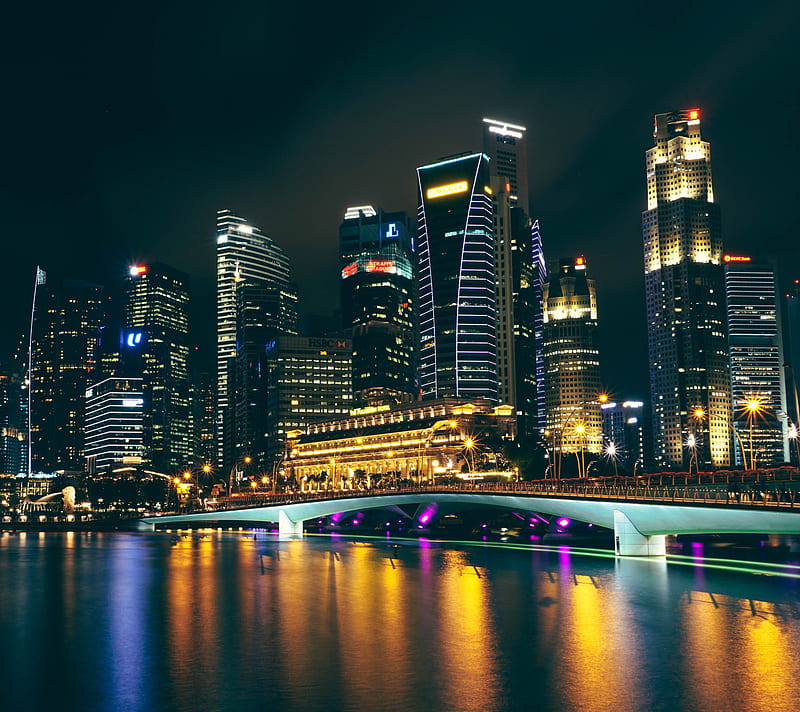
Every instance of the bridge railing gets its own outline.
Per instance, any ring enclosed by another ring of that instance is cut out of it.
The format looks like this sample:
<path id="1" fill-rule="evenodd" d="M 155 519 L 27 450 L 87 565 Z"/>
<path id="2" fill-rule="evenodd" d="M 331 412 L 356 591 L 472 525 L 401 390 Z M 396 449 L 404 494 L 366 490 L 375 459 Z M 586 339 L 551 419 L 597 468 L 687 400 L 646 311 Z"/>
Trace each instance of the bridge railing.
<path id="1" fill-rule="evenodd" d="M 800 510 L 800 490 L 735 486 L 727 488 L 694 486 L 686 484 L 673 486 L 652 483 L 638 484 L 606 484 L 589 480 L 584 482 L 533 481 L 529 482 L 478 482 L 428 485 L 400 484 L 390 487 L 375 487 L 364 489 L 274 493 L 206 500 L 202 505 L 186 508 L 176 512 L 163 512 L 162 515 L 220 511 L 244 510 L 268 506 L 306 503 L 316 501 L 388 496 L 400 494 L 477 494 L 481 493 L 564 498 L 609 500 L 634 502 L 685 503 L 749 508 L 758 507 L 779 510 Z"/>

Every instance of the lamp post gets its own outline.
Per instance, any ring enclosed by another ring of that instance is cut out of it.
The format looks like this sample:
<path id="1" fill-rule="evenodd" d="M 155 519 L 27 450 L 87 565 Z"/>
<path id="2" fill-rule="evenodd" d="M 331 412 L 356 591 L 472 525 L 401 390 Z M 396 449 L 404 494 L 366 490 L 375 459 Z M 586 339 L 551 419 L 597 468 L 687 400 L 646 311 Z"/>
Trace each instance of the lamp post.
<path id="1" fill-rule="evenodd" d="M 237 491 L 240 491 L 240 480 L 238 468 L 240 464 L 249 465 L 253 462 L 251 456 L 244 456 L 241 460 L 234 463 L 229 473 L 228 494 L 232 496 L 234 478 L 236 479 L 237 487 Z"/>
<path id="2" fill-rule="evenodd" d="M 602 393 L 592 400 L 586 400 L 572 407 L 568 412 L 566 417 L 558 427 L 560 444 L 557 455 L 554 451 L 554 465 L 557 464 L 554 468 L 556 472 L 556 479 L 560 479 L 564 445 L 564 432 L 587 405 L 601 405 L 609 401 L 609 397 L 607 393 Z M 580 423 L 580 428 L 576 425 L 574 431 L 576 435 L 580 435 L 580 445 L 584 444 L 584 435 L 586 432 L 586 423 Z M 576 453 L 576 459 L 578 462 L 579 474 L 582 478 L 583 465 L 582 467 L 583 453 Z M 555 432 L 552 437 L 555 451 Z"/>
<path id="3" fill-rule="evenodd" d="M 614 467 L 615 476 L 618 476 L 617 459 L 619 451 L 617 445 L 613 441 L 609 441 L 606 446 L 604 452 L 607 457 L 612 460 Z"/>
<path id="4" fill-rule="evenodd" d="M 687 438 L 686 445 L 690 452 L 689 467 L 689 473 L 691 476 L 692 470 L 692 462 L 695 461 L 695 468 L 698 475 L 699 473 L 699 469 L 697 465 L 697 441 L 696 437 L 694 433 L 690 433 Z"/>
<path id="5" fill-rule="evenodd" d="M 790 421 L 789 423 L 787 435 L 788 439 L 794 442 L 795 450 L 795 456 L 798 463 L 800 463 L 800 439 L 798 436 L 798 430 L 796 425 Z"/>
<path id="6" fill-rule="evenodd" d="M 703 438 L 698 436 L 697 432 L 698 430 L 701 437 L 703 433 L 703 422 L 707 416 L 707 410 L 701 405 L 695 405 L 692 410 L 691 416 L 695 423 L 694 429 L 695 433 L 694 437 L 696 446 L 699 450 Z M 692 454 L 694 455 L 696 470 L 699 475 L 699 460 L 697 454 L 697 450 L 694 450 Z M 709 460 L 711 460 L 710 442 L 709 444 Z M 691 458 L 690 460 L 690 474 L 691 472 Z"/>
<path id="7" fill-rule="evenodd" d="M 742 410 L 744 411 L 747 420 L 749 433 L 749 444 L 750 458 L 749 467 L 744 456 L 746 469 L 756 470 L 756 454 L 754 449 L 753 432 L 753 427 L 755 419 L 762 416 L 766 411 L 763 400 L 757 396 L 747 396 L 743 401 Z"/>

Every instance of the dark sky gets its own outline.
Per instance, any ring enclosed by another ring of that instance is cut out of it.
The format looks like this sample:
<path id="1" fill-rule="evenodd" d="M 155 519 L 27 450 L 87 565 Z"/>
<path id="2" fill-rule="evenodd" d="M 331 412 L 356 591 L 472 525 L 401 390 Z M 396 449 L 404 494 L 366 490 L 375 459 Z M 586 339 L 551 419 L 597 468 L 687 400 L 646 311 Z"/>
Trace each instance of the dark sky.
<path id="1" fill-rule="evenodd" d="M 210 347 L 213 338 L 214 214 L 227 206 L 264 228 L 290 255 L 304 312 L 325 313 L 338 300 L 337 233 L 346 206 L 369 203 L 391 210 L 415 210 L 415 167 L 447 154 L 481 148 L 481 117 L 489 116 L 527 125 L 533 214 L 539 218 L 548 261 L 583 252 L 598 286 L 604 380 L 616 396 L 646 396 L 646 352 L 640 216 L 645 204 L 644 152 L 651 144 L 653 114 L 675 109 L 701 107 L 703 137 L 711 141 L 716 199 L 721 203 L 726 250 L 780 257 L 785 279 L 800 276 L 797 203 L 798 129 L 798 5 L 797 0 L 665 3 L 436 2 L 291 4 L 266 1 L 211 3 L 192 2 L 19 5 L 4 17 L 3 58 L 3 254 L 7 266 L 0 284 L 4 318 L 0 332 L 0 360 L 5 360 L 25 326 L 35 265 L 109 283 L 121 279 L 128 264 L 138 259 L 161 260 L 190 273 L 193 281 L 195 339 Z"/>

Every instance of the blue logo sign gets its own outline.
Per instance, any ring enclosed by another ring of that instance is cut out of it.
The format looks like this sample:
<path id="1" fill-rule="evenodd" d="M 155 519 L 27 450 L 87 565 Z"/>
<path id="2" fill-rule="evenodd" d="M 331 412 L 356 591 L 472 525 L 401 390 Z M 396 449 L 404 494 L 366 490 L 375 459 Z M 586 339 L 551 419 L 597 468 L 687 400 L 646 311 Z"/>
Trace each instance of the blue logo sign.
<path id="1" fill-rule="evenodd" d="M 143 339 L 143 332 L 129 332 L 126 337 L 126 345 L 131 348 L 140 345 Z"/>
<path id="2" fill-rule="evenodd" d="M 388 225 L 388 227 L 384 237 L 389 238 L 399 237 L 399 232 L 397 228 L 397 223 L 392 223 Z"/>

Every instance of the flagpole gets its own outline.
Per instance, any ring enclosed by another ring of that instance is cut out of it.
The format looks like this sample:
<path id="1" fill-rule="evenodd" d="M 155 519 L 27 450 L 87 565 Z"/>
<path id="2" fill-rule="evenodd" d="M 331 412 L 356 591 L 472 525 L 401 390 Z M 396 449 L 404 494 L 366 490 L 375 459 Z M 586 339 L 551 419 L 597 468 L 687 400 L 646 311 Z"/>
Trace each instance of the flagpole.
<path id="1" fill-rule="evenodd" d="M 46 278 L 46 274 L 37 264 L 33 293 L 30 321 L 28 345 L 27 374 L 27 462 L 26 491 L 32 471 L 32 363 L 33 335 L 35 315 L 36 301 L 38 286 L 45 283 Z"/>

